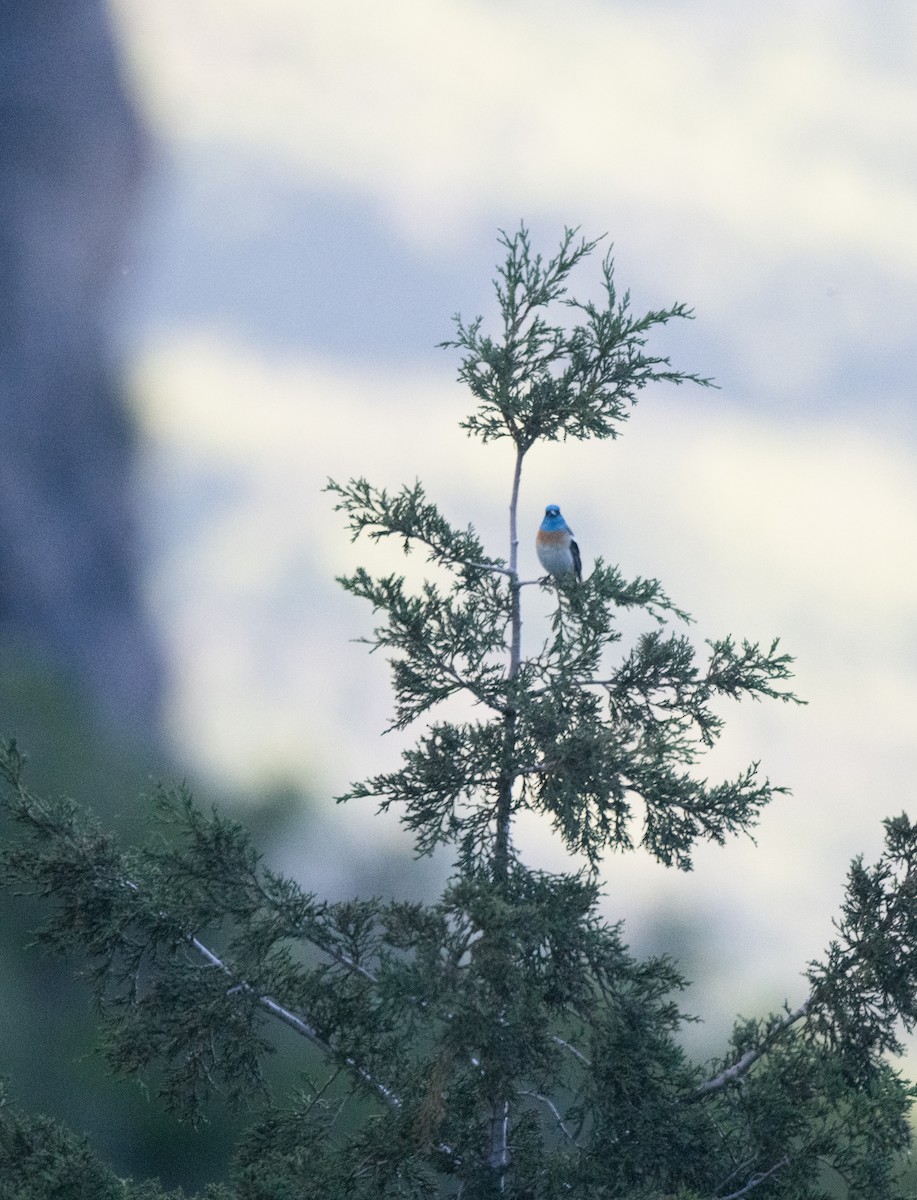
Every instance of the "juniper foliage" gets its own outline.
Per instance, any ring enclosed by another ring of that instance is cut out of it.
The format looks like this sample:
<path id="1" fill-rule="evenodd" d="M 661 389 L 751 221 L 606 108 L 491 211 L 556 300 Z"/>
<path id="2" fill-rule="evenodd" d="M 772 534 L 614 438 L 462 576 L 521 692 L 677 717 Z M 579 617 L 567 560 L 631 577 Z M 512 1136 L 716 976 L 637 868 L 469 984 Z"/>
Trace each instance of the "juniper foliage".
<path id="1" fill-rule="evenodd" d="M 638 961 L 600 911 L 599 869 L 606 855 L 642 846 L 661 863 L 688 871 L 695 845 L 749 831 L 777 791 L 754 762 L 732 780 L 710 782 L 699 766 L 722 733 L 722 699 L 790 700 L 791 659 L 778 647 L 722 637 L 696 644 L 683 613 L 655 580 L 625 578 L 619 568 L 597 560 L 580 586 L 520 577 L 517 517 L 524 457 L 538 441 L 616 437 L 641 391 L 650 384 L 710 383 L 647 351 L 650 334 L 692 314 L 681 304 L 635 317 L 615 286 L 611 256 L 602 263 L 603 302 L 582 304 L 566 295 L 570 274 L 596 247 L 568 230 L 555 257 L 541 259 L 524 228 L 501 239 L 505 255 L 496 283 L 503 327 L 493 334 L 455 318 L 461 377 L 477 403 L 463 427 L 484 442 L 507 438 L 513 451 L 506 556 L 490 552 L 474 531 L 452 526 L 417 482 L 392 494 L 362 479 L 328 486 L 354 537 L 393 538 L 429 559 L 432 578 L 420 586 L 358 569 L 341 583 L 380 614 L 368 644 L 390 656 L 395 701 L 393 727 L 422 726 L 398 769 L 354 784 L 345 799 L 395 808 L 423 855 L 446 845 L 456 865 L 441 898 L 427 905 L 371 899 L 329 904 L 263 866 L 239 825 L 198 807 L 185 788 L 160 788 L 155 799 L 168 836 L 142 849 L 120 846 L 74 805 L 32 795 L 15 742 L 0 752 L 8 809 L 21 834 L 2 854 L 5 879 L 53 901 L 42 939 L 56 952 L 82 947 L 82 973 L 96 1000 L 110 1062 L 117 1071 L 155 1075 L 163 1101 L 194 1120 L 212 1089 L 261 1108 L 214 1200 L 280 1200 L 287 1197 L 500 1197 L 533 1200 L 734 1200 L 746 1196 L 806 1200 L 833 1195 L 836 1181 L 864 1200 L 894 1198 L 913 1091 L 887 1061 L 917 1020 L 917 830 L 904 815 L 887 823 L 886 853 L 872 869 L 854 862 L 836 940 L 808 971 L 809 995 L 763 1019 L 740 1020 L 721 1059 L 694 1065 L 679 1046 L 683 978 L 667 957 Z M 6 1168 L 43 1153 L 42 1169 L 94 1178 L 81 1144 L 0 1108 L 0 1155 Z M 570 871 L 554 875 L 528 868 L 517 854 L 512 830 L 524 810 L 544 816 L 571 853 Z M 262 1068 L 278 1023 L 302 1039 L 303 1090 L 281 1102 L 268 1096 Z M 523 596 L 525 587 L 547 588 L 557 601 L 538 651 L 522 655 Z M 643 614 L 648 629 L 626 645 L 619 616 L 627 610 Z M 116 1183 L 98 1167 L 98 1195 L 117 1195 Z M 54 1188 L 8 1192 L 0 1196 L 51 1196 Z"/>

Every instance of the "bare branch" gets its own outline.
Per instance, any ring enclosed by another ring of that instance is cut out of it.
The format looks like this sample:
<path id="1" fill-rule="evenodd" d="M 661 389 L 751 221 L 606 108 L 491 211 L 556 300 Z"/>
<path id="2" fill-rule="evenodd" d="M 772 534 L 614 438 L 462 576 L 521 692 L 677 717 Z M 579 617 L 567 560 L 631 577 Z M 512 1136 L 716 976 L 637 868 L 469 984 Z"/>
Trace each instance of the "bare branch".
<path id="1" fill-rule="evenodd" d="M 490 1125 L 490 1148 L 488 1156 L 489 1165 L 494 1170 L 500 1172 L 500 1188 L 502 1192 L 505 1181 L 505 1174 L 510 1162 L 508 1142 L 509 1100 L 496 1101 L 492 1110 Z"/>
<path id="2" fill-rule="evenodd" d="M 562 1132 L 568 1140 L 575 1144 L 575 1139 L 566 1126 L 557 1107 L 550 1098 L 540 1093 L 529 1091 L 519 1091 L 518 1095 L 534 1099 L 542 1103 L 550 1110 Z"/>
<path id="3" fill-rule="evenodd" d="M 508 568 L 490 564 L 471 561 L 462 564 L 473 568 L 505 575 L 511 578 L 515 577 L 516 572 Z"/>
<path id="4" fill-rule="evenodd" d="M 774 1174 L 789 1164 L 789 1156 L 784 1156 L 767 1171 L 753 1175 L 743 1187 L 724 1196 L 719 1197 L 718 1200 L 737 1200 L 741 1197 L 745 1196 Z"/>
<path id="5" fill-rule="evenodd" d="M 807 1015 L 812 1000 L 811 996 L 796 1009 L 790 1012 L 776 1025 L 759 1045 L 750 1049 L 734 1064 L 701 1084 L 686 1098 L 686 1102 L 694 1102 L 713 1092 L 721 1089 L 738 1080 L 748 1073 L 751 1068 L 770 1048 L 773 1043 L 789 1028 Z"/>
<path id="6" fill-rule="evenodd" d="M 492 711 L 501 715 L 506 715 L 507 707 L 497 703 L 491 699 L 475 684 L 466 679 L 442 658 L 430 656 L 433 662 L 461 688 L 469 692 L 480 702 Z"/>
<path id="7" fill-rule="evenodd" d="M 574 1055 L 586 1068 L 591 1068 L 592 1062 L 574 1046 L 557 1035 L 552 1035 L 552 1041 L 557 1045 L 565 1049 Z"/>
<path id="8" fill-rule="evenodd" d="M 285 1007 L 268 995 L 261 995 L 256 997 L 259 1005 L 277 1019 L 304 1037 L 326 1053 L 342 1062 L 367 1086 L 390 1107 L 401 1108 L 403 1101 L 393 1090 L 374 1077 L 371 1073 L 352 1058 L 334 1049 L 307 1020 Z M 186 935 L 186 941 L 210 965 L 220 970 L 230 979 L 236 978 L 232 969 L 199 939 L 192 935 Z M 337 961 L 374 982 L 373 976 L 344 955 L 330 954 Z M 227 994 L 243 992 L 256 995 L 255 989 L 246 980 L 238 980 L 227 990 Z M 130 880 L 124 880 L 123 885 L 139 896 L 140 888 Z"/>

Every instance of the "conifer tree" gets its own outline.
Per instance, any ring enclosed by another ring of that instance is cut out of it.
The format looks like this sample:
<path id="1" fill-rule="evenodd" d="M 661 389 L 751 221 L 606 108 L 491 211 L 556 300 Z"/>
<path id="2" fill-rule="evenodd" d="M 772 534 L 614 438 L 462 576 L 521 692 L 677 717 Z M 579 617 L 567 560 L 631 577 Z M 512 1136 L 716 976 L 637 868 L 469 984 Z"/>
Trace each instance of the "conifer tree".
<path id="1" fill-rule="evenodd" d="M 238 1148 L 231 1181 L 210 1193 L 215 1200 L 279 1200 L 288 1197 L 437 1197 L 599 1200 L 808 1200 L 830 1195 L 838 1179 L 850 1196 L 886 1200 L 896 1195 L 913 1091 L 887 1061 L 917 1018 L 917 828 L 904 816 L 886 822 L 886 852 L 873 868 L 854 861 L 836 939 L 808 972 L 808 992 L 763 1019 L 740 1020 L 718 1060 L 694 1065 L 679 1044 L 681 974 L 669 958 L 635 959 L 621 929 L 600 916 L 600 869 L 609 854 L 641 847 L 666 866 L 690 871 L 694 846 L 750 830 L 777 788 L 752 764 L 732 780 L 709 782 L 701 759 L 721 734 L 720 698 L 792 701 L 790 659 L 779 647 L 720 637 L 699 644 L 661 585 L 597 560 L 577 579 L 521 578 L 518 499 L 526 455 L 538 442 L 615 437 L 644 387 L 709 382 L 648 351 L 651 334 L 691 312 L 680 304 L 636 317 L 604 258 L 601 303 L 581 303 L 567 295 L 571 272 L 597 248 L 568 230 L 555 257 L 541 258 L 524 228 L 501 239 L 505 255 L 496 282 L 501 328 L 455 319 L 461 378 L 476 403 L 462 428 L 483 442 L 505 439 L 513 449 L 505 552 L 446 520 L 419 482 L 392 493 L 361 479 L 328 487 L 354 538 L 395 539 L 428 559 L 430 579 L 413 590 L 398 573 L 376 577 L 361 568 L 340 582 L 380 614 L 369 644 L 390 656 L 395 702 L 393 728 L 419 731 L 397 769 L 353 785 L 345 800 L 396 809 L 422 855 L 446 846 L 454 866 L 442 896 L 429 905 L 370 899 L 328 904 L 263 866 L 239 825 L 199 808 L 185 788 L 160 788 L 156 803 L 171 835 L 152 847 L 123 849 L 74 806 L 33 796 L 15 743 L 5 744 L 0 763 L 20 836 L 3 854 L 6 878 L 55 899 L 44 940 L 62 952 L 79 943 L 115 1070 L 157 1072 L 163 1100 L 192 1119 L 213 1087 L 245 1103 L 261 1098 L 273 1021 L 303 1039 L 304 1090 L 269 1102 Z M 524 864 L 513 832 L 521 812 L 541 814 L 570 851 L 570 870 L 553 875 Z M 534 587 L 550 592 L 554 613 L 534 654 L 522 655 L 523 601 Z M 0 1108 L 0 1161 L 34 1153 L 35 1125 Z M 628 644 L 619 626 L 622 611 L 643 613 L 647 628 Z"/>

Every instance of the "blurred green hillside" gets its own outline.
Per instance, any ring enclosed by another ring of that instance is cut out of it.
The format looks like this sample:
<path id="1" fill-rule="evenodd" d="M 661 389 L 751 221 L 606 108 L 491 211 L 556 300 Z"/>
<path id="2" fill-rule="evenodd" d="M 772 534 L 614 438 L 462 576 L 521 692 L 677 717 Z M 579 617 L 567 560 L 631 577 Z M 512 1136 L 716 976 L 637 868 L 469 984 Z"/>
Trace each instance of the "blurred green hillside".
<path id="1" fill-rule="evenodd" d="M 65 962 L 46 954 L 33 936 L 42 923 L 48 901 L 0 889 L 0 1077 L 7 1079 L 10 1101 L 27 1113 L 46 1114 L 76 1133 L 87 1136 L 92 1149 L 119 1174 L 139 1179 L 157 1176 L 165 1186 L 196 1190 L 225 1177 L 232 1147 L 257 1110 L 232 1114 L 221 1104 L 209 1104 L 204 1125 L 193 1129 L 168 1115 L 156 1097 L 156 1076 L 143 1081 L 112 1078 L 98 1045 L 88 992 L 73 978 L 81 966 L 77 956 Z M 29 758 L 28 785 L 37 795 L 67 797 L 92 810 L 103 828 L 130 845 L 163 835 L 152 827 L 150 795 L 157 781 L 176 782 L 185 772 L 140 741 L 99 728 L 90 701 L 60 671 L 8 645 L 0 645 L 0 731 L 16 739 Z M 226 796 L 189 780 L 197 798 L 244 824 L 268 863 L 301 846 L 299 879 L 308 887 L 311 863 L 335 861 L 338 894 L 432 895 L 439 881 L 439 867 L 385 852 L 349 854 L 309 796 L 293 785 L 275 782 L 252 794 Z M 278 1051 L 268 1063 L 268 1083 L 275 1101 L 282 1105 L 320 1059 L 303 1040 L 281 1027 L 269 1031 Z M 4 842 L 17 832 L 0 825 Z"/>
<path id="2" fill-rule="evenodd" d="M 86 992 L 73 980 L 80 961 L 60 962 L 35 946 L 32 931 L 42 923 L 45 901 L 0 890 L 0 1074 L 8 1079 L 11 1099 L 27 1111 L 48 1114 L 89 1139 L 96 1151 L 122 1175 L 161 1177 L 164 1184 L 196 1188 L 224 1174 L 231 1146 L 245 1120 L 215 1106 L 208 1114 L 208 1123 L 195 1131 L 164 1114 L 159 1103 L 134 1081 L 113 1079 L 97 1049 L 93 1015 Z M 73 684 L 52 668 L 7 647 L 0 650 L 0 726 L 29 753 L 29 786 L 39 794 L 68 797 L 93 809 L 102 825 L 128 843 L 150 836 L 147 797 L 155 780 L 175 778 L 175 765 L 156 757 L 146 746 L 107 735 L 89 718 L 89 706 Z M 278 790 L 244 801 L 245 816 L 263 849 L 292 836 L 302 837 L 309 806 L 305 797 Z M 292 1066 L 278 1056 L 273 1066 L 277 1082 L 291 1083 Z M 240 809 L 238 798 L 227 807 Z"/>

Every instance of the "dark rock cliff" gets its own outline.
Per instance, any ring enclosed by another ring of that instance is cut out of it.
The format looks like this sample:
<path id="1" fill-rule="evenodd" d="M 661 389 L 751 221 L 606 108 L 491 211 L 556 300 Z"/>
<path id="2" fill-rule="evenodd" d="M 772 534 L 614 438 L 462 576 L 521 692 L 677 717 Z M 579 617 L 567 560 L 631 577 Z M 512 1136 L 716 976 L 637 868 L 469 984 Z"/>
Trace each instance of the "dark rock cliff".
<path id="1" fill-rule="evenodd" d="M 143 609 L 139 580 L 140 557 L 132 511 L 135 440 L 111 355 L 109 328 L 116 283 L 123 268 L 145 155 L 144 139 L 122 82 L 104 0 L 13 0 L 0 6 L 0 521 L 0 640 L 50 660 L 82 686 L 100 716 L 132 733 L 156 737 L 162 693 L 162 665 L 156 641 Z"/>

